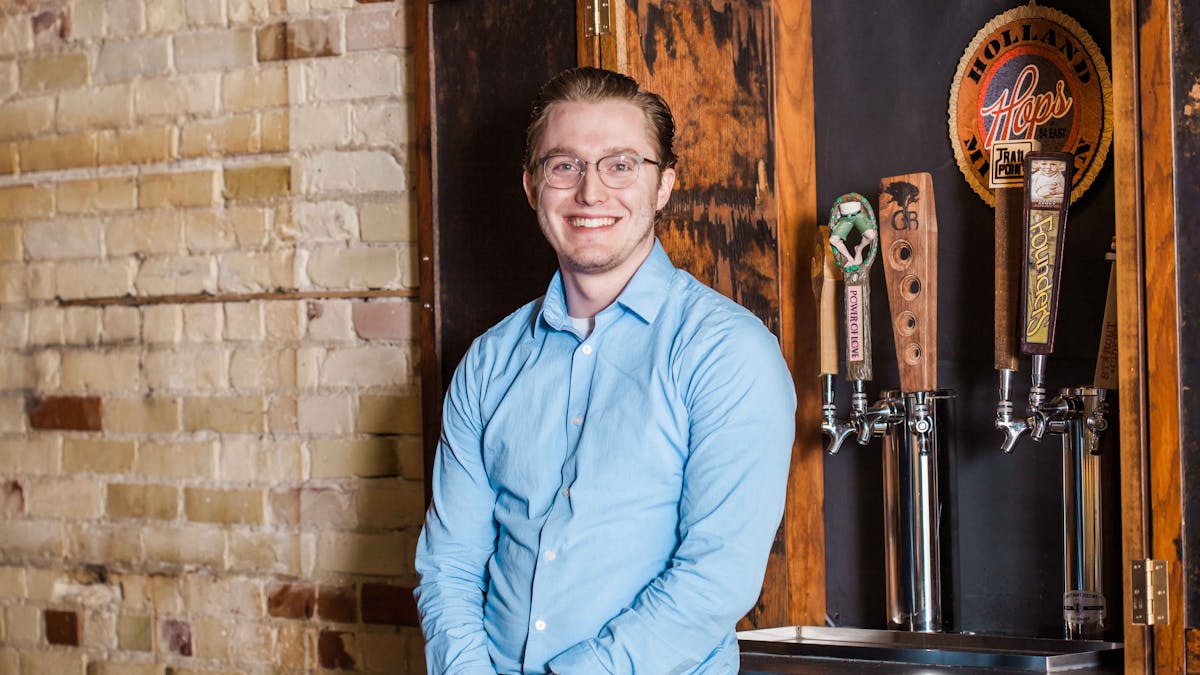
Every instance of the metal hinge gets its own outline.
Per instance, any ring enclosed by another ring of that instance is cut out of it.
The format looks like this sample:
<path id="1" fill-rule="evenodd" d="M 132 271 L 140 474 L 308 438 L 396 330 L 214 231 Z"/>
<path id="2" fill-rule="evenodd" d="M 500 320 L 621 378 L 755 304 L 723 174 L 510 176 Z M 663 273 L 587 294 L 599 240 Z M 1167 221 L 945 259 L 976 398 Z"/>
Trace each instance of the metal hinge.
<path id="1" fill-rule="evenodd" d="M 1131 561 L 1132 621 L 1133 625 L 1159 625 L 1169 623 L 1168 586 L 1168 561 L 1146 559 Z"/>
<path id="2" fill-rule="evenodd" d="M 585 0 L 584 6 L 585 20 L 585 37 L 593 37 L 611 34 L 611 7 L 610 0 Z"/>

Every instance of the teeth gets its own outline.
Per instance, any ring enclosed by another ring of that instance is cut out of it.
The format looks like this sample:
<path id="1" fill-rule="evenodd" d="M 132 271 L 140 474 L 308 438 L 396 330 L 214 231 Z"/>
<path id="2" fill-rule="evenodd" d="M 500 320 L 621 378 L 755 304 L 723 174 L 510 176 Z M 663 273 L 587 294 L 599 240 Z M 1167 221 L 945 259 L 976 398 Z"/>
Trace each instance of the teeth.
<path id="1" fill-rule="evenodd" d="M 573 227 L 592 228 L 604 227 L 614 224 L 617 218 L 608 217 L 603 218 L 572 218 L 571 223 Z"/>

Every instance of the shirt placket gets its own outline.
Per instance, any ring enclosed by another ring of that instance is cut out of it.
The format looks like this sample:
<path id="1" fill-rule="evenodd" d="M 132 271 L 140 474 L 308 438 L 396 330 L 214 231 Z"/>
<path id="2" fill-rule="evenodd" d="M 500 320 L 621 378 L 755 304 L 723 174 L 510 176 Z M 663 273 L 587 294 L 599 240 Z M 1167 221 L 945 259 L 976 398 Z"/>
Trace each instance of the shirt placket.
<path id="1" fill-rule="evenodd" d="M 571 489 L 576 477 L 576 452 L 586 423 L 597 352 L 597 335 L 595 331 L 589 337 L 578 344 L 571 355 L 565 423 L 566 454 L 561 473 L 561 482 L 539 537 L 539 550 L 533 576 L 525 661 L 526 672 L 542 672 L 536 669 L 555 654 L 545 654 L 542 638 L 555 629 L 549 618 L 557 594 L 562 590 L 559 580 L 569 577 L 560 570 L 571 563 L 561 553 L 564 530 L 563 526 L 570 517 L 572 493 Z"/>

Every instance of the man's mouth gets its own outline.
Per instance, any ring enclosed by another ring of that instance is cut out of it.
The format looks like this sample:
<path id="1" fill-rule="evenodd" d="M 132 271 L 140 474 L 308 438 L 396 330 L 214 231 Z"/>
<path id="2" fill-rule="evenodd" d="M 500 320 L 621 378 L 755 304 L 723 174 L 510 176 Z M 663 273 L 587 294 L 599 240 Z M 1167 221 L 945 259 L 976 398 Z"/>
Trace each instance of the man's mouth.
<path id="1" fill-rule="evenodd" d="M 580 228 L 597 228 L 611 226 L 618 220 L 614 217 L 570 217 L 565 219 L 570 226 Z"/>

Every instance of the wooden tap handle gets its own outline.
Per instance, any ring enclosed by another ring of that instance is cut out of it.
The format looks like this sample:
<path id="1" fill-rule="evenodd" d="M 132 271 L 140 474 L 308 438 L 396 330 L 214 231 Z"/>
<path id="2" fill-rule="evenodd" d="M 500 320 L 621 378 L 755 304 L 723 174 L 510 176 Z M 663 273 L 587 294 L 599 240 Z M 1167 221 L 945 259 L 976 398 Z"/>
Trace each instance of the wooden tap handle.
<path id="1" fill-rule="evenodd" d="M 881 179 L 879 205 L 882 257 L 892 319 L 893 332 L 899 368 L 900 388 L 903 392 L 932 391 L 937 388 L 937 221 L 932 179 L 929 173 L 915 173 Z"/>
<path id="2" fill-rule="evenodd" d="M 1119 379 L 1117 357 L 1117 328 L 1117 305 L 1115 255 L 1115 239 L 1106 258 L 1114 261 L 1109 277 L 1106 302 L 1103 320 L 1094 381 L 1094 387 L 1112 390 L 1117 390 Z"/>
<path id="3" fill-rule="evenodd" d="M 1021 351 L 1028 354 L 1050 354 L 1053 350 L 1061 276 L 1061 270 L 1072 181 L 1073 155 L 1060 152 L 1038 152 L 1025 155 L 1024 224 L 1024 252 L 1021 323 Z"/>
<path id="4" fill-rule="evenodd" d="M 878 250 L 878 227 L 874 212 L 868 200 L 858 193 L 846 193 L 836 199 L 830 213 L 830 227 L 829 247 L 835 263 L 842 269 L 844 276 L 845 311 L 844 316 L 846 363 L 846 378 L 853 380 L 872 380 L 869 272 Z"/>
<path id="5" fill-rule="evenodd" d="M 1023 190 L 1019 188 L 995 188 L 995 198 L 995 338 L 994 367 L 998 370 L 1018 370 L 1018 344 L 1017 317 L 1021 285 L 1022 254 Z"/>
<path id="6" fill-rule="evenodd" d="M 829 226 L 819 226 L 818 231 L 819 242 L 814 263 L 814 271 L 820 277 L 814 280 L 814 288 L 818 313 L 820 350 L 820 374 L 831 374 L 835 375 L 839 373 L 838 356 L 838 333 L 836 285 L 841 276 L 829 244 Z"/>

